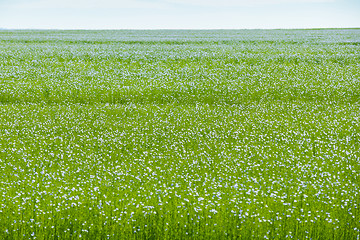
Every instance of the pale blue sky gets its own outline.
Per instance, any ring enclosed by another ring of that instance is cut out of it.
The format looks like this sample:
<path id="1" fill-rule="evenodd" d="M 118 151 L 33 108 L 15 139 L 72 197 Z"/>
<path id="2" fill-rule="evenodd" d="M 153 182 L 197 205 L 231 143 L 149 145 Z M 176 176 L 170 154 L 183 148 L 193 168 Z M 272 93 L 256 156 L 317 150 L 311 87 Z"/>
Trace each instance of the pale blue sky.
<path id="1" fill-rule="evenodd" d="M 0 28 L 23 29 L 33 28 L 38 29 L 214 29 L 281 28 L 360 27 L 360 0 L 219 0 L 99 0 L 0 0 Z"/>

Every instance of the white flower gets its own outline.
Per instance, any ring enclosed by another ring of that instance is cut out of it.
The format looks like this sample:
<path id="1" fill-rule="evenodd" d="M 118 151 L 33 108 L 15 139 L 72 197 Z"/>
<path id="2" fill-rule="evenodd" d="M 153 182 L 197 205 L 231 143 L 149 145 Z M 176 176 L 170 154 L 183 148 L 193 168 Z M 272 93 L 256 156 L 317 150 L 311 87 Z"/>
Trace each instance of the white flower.
<path id="1" fill-rule="evenodd" d="M 218 211 L 214 209 L 213 209 L 209 211 L 213 213 L 216 214 Z"/>

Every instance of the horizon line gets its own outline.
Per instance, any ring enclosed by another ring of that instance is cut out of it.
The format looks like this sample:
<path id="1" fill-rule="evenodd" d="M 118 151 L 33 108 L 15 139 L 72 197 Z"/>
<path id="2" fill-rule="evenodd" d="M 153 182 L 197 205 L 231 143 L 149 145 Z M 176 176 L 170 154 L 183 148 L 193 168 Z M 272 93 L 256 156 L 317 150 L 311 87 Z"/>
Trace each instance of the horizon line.
<path id="1" fill-rule="evenodd" d="M 360 25 L 359 27 L 313 27 L 305 28 L 307 27 L 301 28 L 108 28 L 110 29 L 102 28 L 93 28 L 95 29 L 89 28 L 6 28 L 0 27 L 0 30 L 22 31 L 26 30 L 43 31 L 119 31 L 123 30 L 125 31 L 129 30 L 134 31 L 149 31 L 153 30 L 154 31 L 165 30 L 172 31 L 176 30 L 199 31 L 205 31 L 228 30 L 321 30 L 348 29 L 352 29 L 357 30 L 355 29 L 360 29 Z"/>

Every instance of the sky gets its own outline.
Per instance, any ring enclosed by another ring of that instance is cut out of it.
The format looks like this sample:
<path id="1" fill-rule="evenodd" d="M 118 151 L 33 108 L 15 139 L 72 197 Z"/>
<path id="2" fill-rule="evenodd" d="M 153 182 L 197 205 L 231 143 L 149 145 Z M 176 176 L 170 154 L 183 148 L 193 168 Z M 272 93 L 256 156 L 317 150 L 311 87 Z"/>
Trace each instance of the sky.
<path id="1" fill-rule="evenodd" d="M 0 0 L 0 28 L 13 29 L 267 29 L 282 28 L 286 29 L 293 28 L 343 28 L 360 27 L 360 0 Z"/>

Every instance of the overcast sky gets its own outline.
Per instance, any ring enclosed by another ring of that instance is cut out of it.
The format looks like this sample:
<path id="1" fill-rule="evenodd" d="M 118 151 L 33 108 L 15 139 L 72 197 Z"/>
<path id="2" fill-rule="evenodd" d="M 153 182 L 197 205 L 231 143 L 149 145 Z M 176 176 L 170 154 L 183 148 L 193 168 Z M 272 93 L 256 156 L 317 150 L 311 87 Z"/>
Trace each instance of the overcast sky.
<path id="1" fill-rule="evenodd" d="M 360 0 L 0 0 L 0 28 L 21 29 L 33 28 L 38 29 L 211 29 L 296 28 L 351 27 L 360 27 Z"/>

